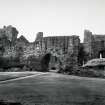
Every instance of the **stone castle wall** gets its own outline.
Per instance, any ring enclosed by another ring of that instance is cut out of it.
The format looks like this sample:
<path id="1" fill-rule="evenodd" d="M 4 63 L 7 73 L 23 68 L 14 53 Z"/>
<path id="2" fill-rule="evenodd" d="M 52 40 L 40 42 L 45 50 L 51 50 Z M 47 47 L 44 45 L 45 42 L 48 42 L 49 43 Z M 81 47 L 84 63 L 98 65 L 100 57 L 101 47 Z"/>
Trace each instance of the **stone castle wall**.
<path id="1" fill-rule="evenodd" d="M 10 24 L 10 26 L 5 26 L 1 29 L 0 30 L 0 56 L 5 57 L 16 57 L 21 56 L 22 59 L 26 59 L 30 56 L 33 55 L 38 58 L 38 57 L 42 57 L 49 53 L 53 56 L 56 57 L 59 62 L 63 64 L 73 64 L 73 59 L 75 62 L 75 66 L 79 64 L 79 60 L 82 61 L 80 60 L 81 58 L 84 63 L 84 60 L 87 61 L 91 59 L 99 57 L 100 53 L 105 57 L 105 35 L 99 35 L 91 34 L 93 33 L 88 30 L 85 30 L 84 33 L 84 41 L 85 42 L 81 43 L 80 42 L 79 36 L 74 35 L 70 36 L 57 36 L 47 37 L 43 37 L 43 32 L 41 32 L 37 33 L 37 36 L 35 41 L 30 43 L 24 36 L 19 36 L 21 37 L 17 38 L 18 34 L 18 32 L 14 26 L 13 28 Z M 81 47 L 82 45 L 82 51 L 80 51 Z M 70 60 L 67 60 L 68 59 Z"/>
<path id="2" fill-rule="evenodd" d="M 72 54 L 74 54 L 74 56 L 76 63 L 75 65 L 79 64 L 78 63 L 78 56 L 80 40 L 78 36 L 74 35 L 70 36 L 59 36 L 47 37 L 43 37 L 43 32 L 40 32 L 38 33 L 35 41 L 31 43 L 29 42 L 28 41 L 24 36 L 19 36 L 21 37 L 17 38 L 18 32 L 15 28 L 11 26 L 7 26 L 6 28 L 6 26 L 2 29 L 0 29 L 0 52 L 1 56 L 6 57 L 16 57 L 20 56 L 23 58 L 21 59 L 26 59 L 31 55 L 33 55 L 37 57 L 43 56 L 47 54 L 48 53 L 49 53 L 53 56 L 56 56 L 60 61 L 61 62 L 63 63 L 66 62 L 66 58 L 70 56 Z"/>
<path id="3" fill-rule="evenodd" d="M 85 52 L 89 54 L 89 59 L 98 58 L 99 58 L 100 53 L 102 52 L 103 57 L 105 57 L 105 53 L 104 55 L 105 51 L 105 35 L 91 34 L 93 33 L 88 30 L 85 30 L 84 35 L 84 44 L 83 42 L 84 50 L 87 51 Z"/>

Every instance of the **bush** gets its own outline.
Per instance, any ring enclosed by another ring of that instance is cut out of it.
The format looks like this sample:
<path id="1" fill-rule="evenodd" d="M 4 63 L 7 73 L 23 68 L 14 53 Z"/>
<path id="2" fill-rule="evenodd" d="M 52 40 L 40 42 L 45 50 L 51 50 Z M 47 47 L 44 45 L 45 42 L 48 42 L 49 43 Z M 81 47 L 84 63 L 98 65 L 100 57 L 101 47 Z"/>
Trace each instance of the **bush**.
<path id="1" fill-rule="evenodd" d="M 104 71 L 99 71 L 92 69 L 84 69 L 80 70 L 80 71 L 78 75 L 81 76 L 92 77 L 96 77 L 105 78 L 105 76 L 103 72 Z"/>
<path id="2" fill-rule="evenodd" d="M 82 67 L 78 67 L 78 69 L 75 69 L 70 66 L 66 66 L 65 68 L 58 71 L 58 73 L 65 73 L 70 75 L 74 75 L 84 77 L 92 77 L 105 78 L 105 74 L 104 71 L 100 70 L 96 70 L 88 68 L 83 69 Z"/>
<path id="3" fill-rule="evenodd" d="M 36 58 L 34 55 L 30 55 L 32 56 L 29 56 L 27 60 L 27 64 L 26 64 L 28 69 L 31 71 L 41 71 L 42 70 L 41 66 L 41 62 L 40 58 Z"/>
<path id="4" fill-rule="evenodd" d="M 15 57 L 17 58 L 11 58 L 13 57 L 8 58 L 0 57 L 0 68 L 4 69 L 2 70 L 5 71 L 9 71 L 7 70 L 11 71 L 11 68 L 23 68 L 24 64 L 22 64 L 19 62 L 19 58 Z M 13 70 L 12 69 L 12 71 L 13 71 Z"/>
<path id="5" fill-rule="evenodd" d="M 63 67 L 59 67 L 58 73 L 64 73 L 65 72 Z"/>

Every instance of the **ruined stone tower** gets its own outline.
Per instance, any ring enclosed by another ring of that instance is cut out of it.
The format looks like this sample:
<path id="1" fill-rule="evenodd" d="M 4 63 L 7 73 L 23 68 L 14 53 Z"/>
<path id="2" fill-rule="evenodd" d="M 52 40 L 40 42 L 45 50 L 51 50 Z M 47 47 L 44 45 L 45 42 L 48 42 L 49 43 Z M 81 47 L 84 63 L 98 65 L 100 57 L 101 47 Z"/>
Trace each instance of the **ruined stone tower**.
<path id="1" fill-rule="evenodd" d="M 86 60 L 89 60 L 95 58 L 99 58 L 100 54 L 102 54 L 103 59 L 105 56 L 105 35 L 91 34 L 93 33 L 88 30 L 85 30 L 84 33 L 84 40 L 83 44 L 85 52 L 88 53 L 88 59 Z"/>

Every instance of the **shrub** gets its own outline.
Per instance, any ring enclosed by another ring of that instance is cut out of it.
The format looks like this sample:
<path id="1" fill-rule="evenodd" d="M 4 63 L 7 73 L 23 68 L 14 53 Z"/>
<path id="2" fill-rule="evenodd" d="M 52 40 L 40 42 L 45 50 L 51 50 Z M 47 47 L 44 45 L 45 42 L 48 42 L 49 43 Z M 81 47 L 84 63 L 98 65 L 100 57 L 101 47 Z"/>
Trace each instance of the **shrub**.
<path id="1" fill-rule="evenodd" d="M 80 71 L 78 75 L 82 76 L 91 77 L 96 77 L 105 78 L 105 76 L 102 70 L 101 72 L 99 69 L 99 71 L 92 69 L 84 69 L 80 70 Z"/>
<path id="2" fill-rule="evenodd" d="M 78 69 L 71 68 L 73 67 L 71 66 L 66 66 L 65 68 L 58 71 L 58 73 L 65 73 L 70 75 L 74 75 L 84 77 L 92 77 L 105 78 L 105 74 L 104 71 L 100 70 L 96 70 L 88 68 L 83 69 L 82 67 L 78 67 Z"/>
<path id="3" fill-rule="evenodd" d="M 20 63 L 18 58 L 14 58 L 10 57 L 11 58 L 7 57 L 9 58 L 0 57 L 0 68 L 3 68 L 3 71 L 8 71 L 8 68 L 10 72 L 11 70 L 11 68 L 23 68 L 24 64 L 22 64 Z"/>
<path id="4" fill-rule="evenodd" d="M 58 73 L 64 73 L 64 69 L 61 67 L 60 69 L 59 67 Z"/>
<path id="5" fill-rule="evenodd" d="M 41 62 L 40 58 L 38 58 L 33 55 L 29 56 L 27 60 L 27 65 L 26 63 L 27 67 L 27 69 L 28 67 L 30 71 L 41 71 L 42 67 L 41 69 Z"/>

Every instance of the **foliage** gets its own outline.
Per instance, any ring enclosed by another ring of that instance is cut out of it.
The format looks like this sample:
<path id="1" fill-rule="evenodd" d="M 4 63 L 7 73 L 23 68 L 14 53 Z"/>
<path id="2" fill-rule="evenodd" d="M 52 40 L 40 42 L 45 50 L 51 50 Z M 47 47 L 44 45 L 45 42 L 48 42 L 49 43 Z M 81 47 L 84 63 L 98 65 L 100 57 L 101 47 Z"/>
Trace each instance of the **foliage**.
<path id="1" fill-rule="evenodd" d="M 8 57 L 10 58 L 0 57 L 0 68 L 9 69 L 7 68 L 17 67 L 21 68 L 25 65 L 24 64 L 20 64 L 19 59 L 20 58 L 15 57 L 17 58 Z"/>
<path id="2" fill-rule="evenodd" d="M 66 73 L 70 75 L 74 75 L 84 77 L 92 77 L 105 78 L 105 72 L 102 70 L 95 70 L 91 68 L 86 68 L 78 67 L 77 71 L 76 69 L 70 69 L 70 67 L 66 66 L 66 68 L 58 72 L 61 73 Z"/>
<path id="3" fill-rule="evenodd" d="M 33 55 L 29 56 L 27 60 L 27 65 L 26 63 L 27 67 L 27 69 L 28 67 L 30 71 L 41 71 L 42 67 L 41 69 L 41 65 L 40 60 L 41 62 L 40 58 L 38 58 Z"/>
<path id="4" fill-rule="evenodd" d="M 77 64 L 76 59 L 74 54 L 71 54 L 66 60 L 67 63 L 64 65 L 64 68 L 62 68 L 57 72 L 61 73 L 65 73 L 71 75 L 81 76 L 86 77 L 94 77 L 105 78 L 105 73 L 103 73 L 103 71 L 99 69 L 100 70 L 97 70 L 89 68 L 88 69 L 84 68 L 84 70 L 81 66 L 75 65 Z"/>
<path id="5" fill-rule="evenodd" d="M 85 69 L 81 68 L 78 72 L 77 75 L 87 77 L 96 77 L 105 78 L 105 74 L 104 71 L 100 70 L 89 69 Z"/>
<path id="6" fill-rule="evenodd" d="M 66 64 L 64 69 L 66 73 L 67 72 L 70 72 L 74 70 L 76 70 L 77 59 L 74 53 L 70 55 L 69 56 L 66 60 Z"/>
<path id="7" fill-rule="evenodd" d="M 77 62 L 77 59 L 75 54 L 73 53 L 69 55 L 68 56 L 65 61 L 64 64 L 62 64 L 58 72 L 61 73 L 68 73 L 68 74 L 73 72 L 77 70 L 77 64 L 76 66 Z"/>
<path id="8" fill-rule="evenodd" d="M 83 64 L 83 62 L 87 62 L 88 58 L 89 60 L 89 55 L 85 50 L 84 52 L 84 47 L 81 45 L 80 44 L 78 56 L 79 65 L 82 66 Z"/>

